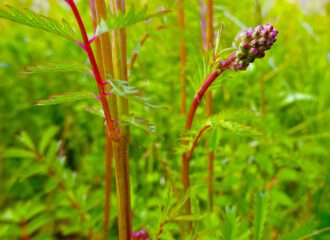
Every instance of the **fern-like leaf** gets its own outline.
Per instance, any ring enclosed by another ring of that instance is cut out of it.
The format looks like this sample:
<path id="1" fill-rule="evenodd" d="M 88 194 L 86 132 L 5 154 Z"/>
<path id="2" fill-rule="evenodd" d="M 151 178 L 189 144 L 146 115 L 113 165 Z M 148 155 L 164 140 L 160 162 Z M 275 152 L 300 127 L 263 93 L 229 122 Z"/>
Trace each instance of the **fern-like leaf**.
<path id="1" fill-rule="evenodd" d="M 90 69 L 85 65 L 78 63 L 51 63 L 47 64 L 34 66 L 29 66 L 25 68 L 26 71 L 21 73 L 22 75 L 27 74 L 42 73 L 46 73 L 65 72 L 77 72 L 86 73 L 90 72 Z"/>
<path id="2" fill-rule="evenodd" d="M 267 211 L 268 199 L 268 195 L 267 193 L 259 192 L 260 193 L 256 194 L 254 208 L 254 219 L 253 223 L 254 235 L 254 240 L 261 240 L 264 227 L 266 220 Z"/>
<path id="3" fill-rule="evenodd" d="M 96 98 L 96 96 L 92 93 L 88 91 L 80 91 L 78 92 L 68 92 L 61 94 L 54 95 L 50 96 L 50 98 L 42 100 L 37 101 L 36 104 L 38 106 L 54 105 L 58 104 L 71 103 L 76 102 L 82 100 Z"/>
<path id="4" fill-rule="evenodd" d="M 55 34 L 73 41 L 75 39 L 75 35 L 74 31 L 68 23 L 63 19 L 61 23 L 51 18 L 40 15 L 28 10 L 20 10 L 8 5 L 4 8 L 0 9 L 0 18 L 7 19 L 7 20 L 22 24 L 33 28 L 38 29 Z"/>
<path id="5" fill-rule="evenodd" d="M 170 11 L 168 10 L 161 11 L 151 14 L 147 14 L 147 9 L 145 8 L 141 10 L 137 11 L 133 8 L 132 8 L 126 13 L 119 12 L 117 15 L 113 15 L 108 18 L 107 22 L 106 23 L 103 19 L 100 23 L 97 28 L 96 33 L 98 35 L 109 31 L 128 27 L 137 23 L 145 21 L 149 19 L 161 16 L 168 13 Z"/>
<path id="6" fill-rule="evenodd" d="M 219 118 L 213 117 L 210 122 L 212 127 L 219 127 L 227 130 L 231 132 L 239 135 L 250 136 L 256 136 L 261 135 L 261 132 L 256 128 L 251 126 L 244 123 L 242 123 L 231 121 L 226 120 Z"/>
<path id="7" fill-rule="evenodd" d="M 149 133 L 155 133 L 155 126 L 151 123 L 148 120 L 137 117 L 133 114 L 129 114 L 131 115 L 122 115 L 120 118 L 120 120 L 121 124 L 126 125 L 133 126 L 141 129 Z M 93 107 L 90 107 L 85 109 L 85 111 L 97 116 L 105 118 L 104 117 L 104 113 L 102 109 L 98 109 Z"/>
<path id="8" fill-rule="evenodd" d="M 150 100 L 149 98 L 141 97 L 140 94 L 141 92 L 133 86 L 128 81 L 118 80 L 113 80 L 109 82 L 112 87 L 111 92 L 112 93 L 116 95 L 127 99 L 139 104 L 152 108 L 166 108 L 168 107 L 154 105 L 149 102 Z"/>

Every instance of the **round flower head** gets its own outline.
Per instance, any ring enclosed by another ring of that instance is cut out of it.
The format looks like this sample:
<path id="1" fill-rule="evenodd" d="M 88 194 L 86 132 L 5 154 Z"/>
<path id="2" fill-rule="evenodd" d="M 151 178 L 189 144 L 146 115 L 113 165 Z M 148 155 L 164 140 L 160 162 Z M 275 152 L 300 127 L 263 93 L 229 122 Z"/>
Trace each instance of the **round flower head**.
<path id="1" fill-rule="evenodd" d="M 270 49 L 272 45 L 276 42 L 276 38 L 278 31 L 272 26 L 268 24 L 260 25 L 254 28 L 250 28 L 246 30 L 242 33 L 237 36 L 235 40 L 234 45 L 237 49 L 236 54 L 235 52 L 236 58 L 230 65 L 229 68 L 236 71 L 241 70 L 245 70 L 251 62 L 252 63 L 257 58 L 261 58 L 265 56 L 265 51 Z"/>

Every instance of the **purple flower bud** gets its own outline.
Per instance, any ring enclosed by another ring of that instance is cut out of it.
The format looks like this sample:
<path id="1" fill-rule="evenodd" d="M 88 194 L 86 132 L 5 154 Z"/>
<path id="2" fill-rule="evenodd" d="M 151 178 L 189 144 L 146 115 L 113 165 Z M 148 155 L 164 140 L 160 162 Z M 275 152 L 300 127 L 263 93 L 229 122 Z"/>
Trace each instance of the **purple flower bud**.
<path id="1" fill-rule="evenodd" d="M 278 35 L 278 31 L 272 26 L 268 24 L 260 25 L 254 28 L 250 28 L 246 30 L 242 33 L 236 38 L 235 46 L 238 48 L 235 54 L 236 58 L 228 67 L 233 70 L 243 70 L 248 67 L 249 63 L 253 62 L 257 58 L 261 58 L 265 56 L 265 51 L 271 48 L 276 41 L 276 36 Z"/>
<path id="2" fill-rule="evenodd" d="M 252 55 L 256 56 L 258 54 L 258 50 L 255 48 L 251 48 L 251 50 L 249 51 Z"/>

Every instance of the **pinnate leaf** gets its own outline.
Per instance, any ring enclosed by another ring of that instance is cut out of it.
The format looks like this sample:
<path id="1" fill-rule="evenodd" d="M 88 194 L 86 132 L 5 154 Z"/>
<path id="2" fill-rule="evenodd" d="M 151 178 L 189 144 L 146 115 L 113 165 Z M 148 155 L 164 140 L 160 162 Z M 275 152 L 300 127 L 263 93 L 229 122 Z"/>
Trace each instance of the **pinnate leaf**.
<path id="1" fill-rule="evenodd" d="M 27 74 L 42 73 L 46 73 L 65 72 L 79 72 L 86 73 L 90 72 L 90 69 L 86 66 L 82 64 L 78 63 L 51 63 L 47 64 L 34 66 L 29 66 L 24 69 L 27 71 L 20 73 L 23 74 Z"/>
<path id="2" fill-rule="evenodd" d="M 50 98 L 42 100 L 37 101 L 36 105 L 39 106 L 54 105 L 58 104 L 71 103 L 76 102 L 82 100 L 95 98 L 96 96 L 92 93 L 88 91 L 79 91 L 75 92 L 68 92 L 61 94 L 50 96 Z"/>
<path id="3" fill-rule="evenodd" d="M 51 18 L 40 15 L 28 10 L 20 10 L 8 5 L 4 8 L 0 9 L 0 18 L 2 18 L 28 26 L 48 32 L 61 36 L 70 40 L 74 40 L 75 34 L 73 30 L 69 24 L 63 19 L 61 23 Z"/>
<path id="4" fill-rule="evenodd" d="M 147 9 L 145 8 L 138 11 L 135 10 L 135 8 L 131 8 L 128 12 L 124 13 L 120 12 L 116 15 L 111 15 L 108 19 L 106 23 L 103 19 L 97 28 L 96 33 L 97 35 L 101 35 L 103 33 L 113 30 L 124 28 L 152 18 L 158 17 L 168 13 L 170 11 L 168 10 L 161 11 L 151 14 L 147 14 Z"/>

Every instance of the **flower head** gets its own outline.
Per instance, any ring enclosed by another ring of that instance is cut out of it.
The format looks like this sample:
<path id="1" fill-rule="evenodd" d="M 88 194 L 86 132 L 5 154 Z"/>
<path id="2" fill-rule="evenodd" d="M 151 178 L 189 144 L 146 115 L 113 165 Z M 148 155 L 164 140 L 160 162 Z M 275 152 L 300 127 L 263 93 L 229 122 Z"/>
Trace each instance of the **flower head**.
<path id="1" fill-rule="evenodd" d="M 252 63 L 257 58 L 261 58 L 265 56 L 265 51 L 270 49 L 276 41 L 276 37 L 278 32 L 274 27 L 268 24 L 260 25 L 254 28 L 250 28 L 246 30 L 242 33 L 237 36 L 235 40 L 234 45 L 237 49 L 235 53 L 236 58 L 229 66 L 230 69 L 238 71 L 239 70 L 245 70 L 251 62 Z"/>
<path id="2" fill-rule="evenodd" d="M 133 232 L 132 235 L 132 239 L 135 240 L 150 240 L 150 237 L 148 233 L 145 229 L 143 229 L 137 232 Z"/>

